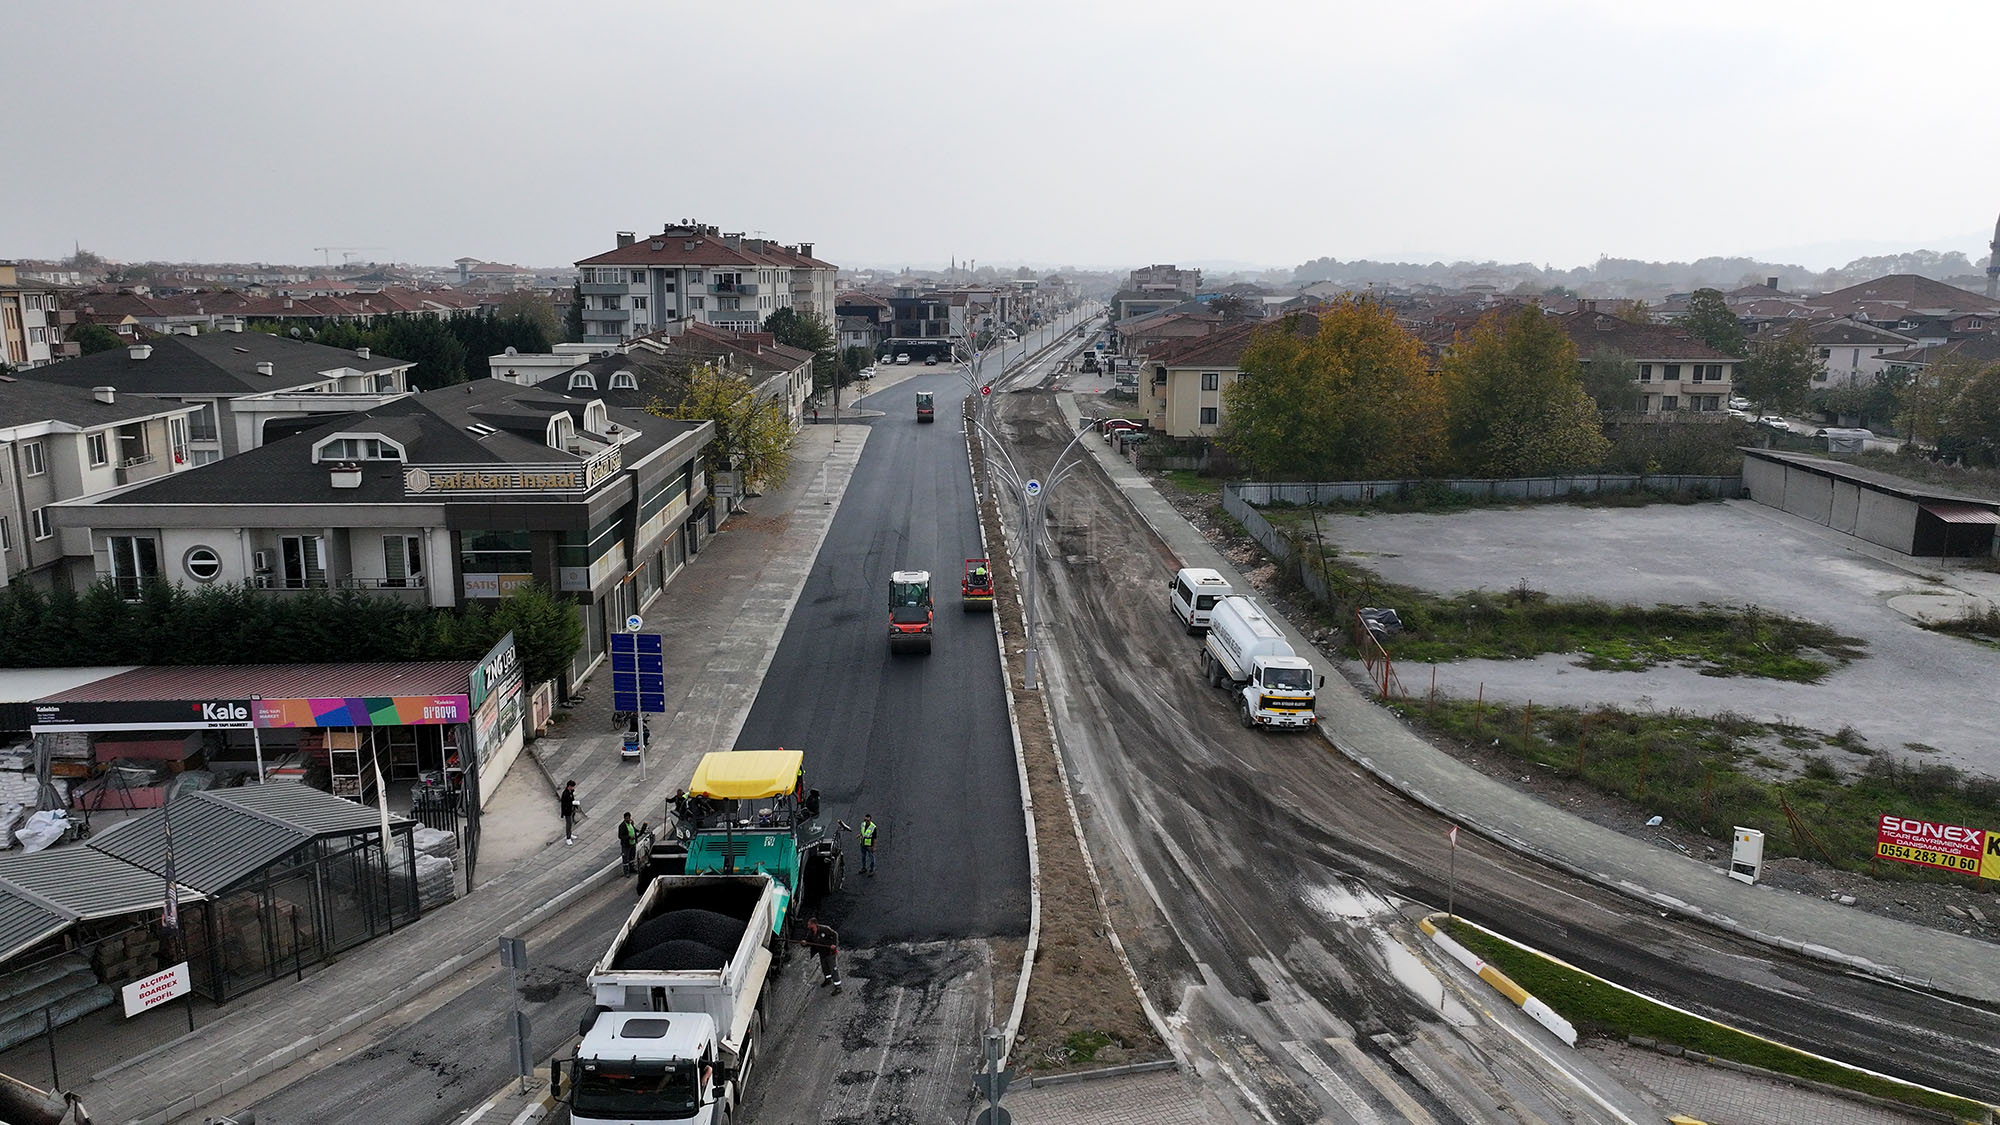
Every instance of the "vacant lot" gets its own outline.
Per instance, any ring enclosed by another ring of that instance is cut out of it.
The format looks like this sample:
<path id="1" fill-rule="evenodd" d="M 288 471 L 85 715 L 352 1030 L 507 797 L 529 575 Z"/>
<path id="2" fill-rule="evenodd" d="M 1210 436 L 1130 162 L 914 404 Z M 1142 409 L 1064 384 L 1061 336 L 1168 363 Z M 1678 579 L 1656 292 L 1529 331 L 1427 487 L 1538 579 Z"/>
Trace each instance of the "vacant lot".
<path id="1" fill-rule="evenodd" d="M 1656 666 L 1640 671 L 1591 671 L 1574 656 L 1552 655 L 1529 660 L 1473 660 L 1436 666 L 1439 691 L 1456 696 L 1579 706 L 1602 704 L 1637 710 L 1679 708 L 1706 715 L 1724 711 L 1831 732 L 1851 727 L 1873 750 L 1919 752 L 1983 774 L 2000 775 L 2000 746 L 1992 727 L 1994 683 L 2000 682 L 2000 650 L 1919 628 L 1887 603 L 1897 595 L 1960 588 L 1991 595 L 2000 579 L 1990 572 L 1937 569 L 1932 561 L 1908 559 L 1744 500 L 1617 510 L 1554 506 L 1424 515 L 1322 517 L 1322 533 L 1346 561 L 1395 582 L 1445 594 L 1484 589 L 1498 597 L 1522 583 L 1555 597 L 1587 597 L 1634 605 L 1752 604 L 1823 623 L 1863 641 L 1865 655 L 1814 684 L 1706 676 L 1684 666 Z M 1430 689 L 1430 666 L 1405 664 L 1398 670 L 1405 688 L 1417 695 Z"/>

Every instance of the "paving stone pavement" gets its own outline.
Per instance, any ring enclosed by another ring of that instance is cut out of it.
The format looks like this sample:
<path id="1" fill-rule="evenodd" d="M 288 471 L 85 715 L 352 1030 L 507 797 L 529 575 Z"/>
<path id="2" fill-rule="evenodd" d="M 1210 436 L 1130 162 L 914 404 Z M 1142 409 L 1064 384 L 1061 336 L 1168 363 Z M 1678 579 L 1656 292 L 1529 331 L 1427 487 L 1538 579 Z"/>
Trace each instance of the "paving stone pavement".
<path id="1" fill-rule="evenodd" d="M 1013 1121 L 1025 1125 L 1205 1125 L 1232 1120 L 1187 1078 L 1175 1071 L 1159 1071 L 1030 1087 L 1013 1087 L 1002 1100 Z"/>
<path id="2" fill-rule="evenodd" d="M 1585 1047 L 1596 1063 L 1628 1085 L 1648 1092 L 1665 1114 L 1679 1114 L 1717 1125 L 1898 1125 L 1938 1120 L 1932 1117 L 1887 1108 L 1720 1067 L 1678 1059 L 1654 1051 L 1621 1044 L 1590 1044 Z"/>

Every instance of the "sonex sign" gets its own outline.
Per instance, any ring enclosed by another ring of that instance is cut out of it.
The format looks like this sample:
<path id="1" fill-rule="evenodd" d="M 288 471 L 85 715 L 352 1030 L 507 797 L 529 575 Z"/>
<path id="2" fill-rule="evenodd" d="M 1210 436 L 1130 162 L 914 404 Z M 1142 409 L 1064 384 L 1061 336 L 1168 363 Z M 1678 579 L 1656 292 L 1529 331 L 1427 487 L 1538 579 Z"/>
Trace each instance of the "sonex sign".
<path id="1" fill-rule="evenodd" d="M 1978 874 L 1984 878 L 2000 878 L 2000 833 L 1885 814 L 1878 821 L 1877 857 L 1954 871 Z"/>

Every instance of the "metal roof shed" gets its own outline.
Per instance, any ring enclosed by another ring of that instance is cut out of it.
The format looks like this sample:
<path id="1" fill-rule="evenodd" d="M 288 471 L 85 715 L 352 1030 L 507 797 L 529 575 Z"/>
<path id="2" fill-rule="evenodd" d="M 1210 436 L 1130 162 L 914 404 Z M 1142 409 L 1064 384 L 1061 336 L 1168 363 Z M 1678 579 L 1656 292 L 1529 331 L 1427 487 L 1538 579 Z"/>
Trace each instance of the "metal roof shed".
<path id="1" fill-rule="evenodd" d="M 391 816 L 390 833 L 403 839 L 385 852 L 380 844 L 381 812 L 294 782 L 275 782 L 230 789 L 182 793 L 168 808 L 147 812 L 93 838 L 88 847 L 163 878 L 168 868 L 168 820 L 172 830 L 172 868 L 176 881 L 204 893 L 208 900 L 182 912 L 182 926 L 194 987 L 220 1001 L 412 921 L 418 912 L 414 853 L 407 842 L 415 822 Z"/>

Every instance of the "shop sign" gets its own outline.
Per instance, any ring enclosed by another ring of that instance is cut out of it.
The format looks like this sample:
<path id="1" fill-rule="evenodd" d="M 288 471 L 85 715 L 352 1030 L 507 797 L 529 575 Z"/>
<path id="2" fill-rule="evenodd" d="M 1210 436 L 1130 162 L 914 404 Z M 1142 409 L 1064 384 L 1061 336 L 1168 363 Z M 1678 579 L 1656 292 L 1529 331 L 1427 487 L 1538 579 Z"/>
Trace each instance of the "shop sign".
<path id="1" fill-rule="evenodd" d="M 350 727 L 447 725 L 469 721 L 472 710 L 469 697 L 461 694 L 388 697 L 336 697 L 297 699 L 264 699 L 256 702 L 256 725 L 261 728 L 346 728 Z"/>
<path id="2" fill-rule="evenodd" d="M 534 576 L 530 573 L 465 573 L 463 577 L 462 596 L 466 598 L 500 598 L 508 596 L 521 588 L 533 584 Z"/>
<path id="3" fill-rule="evenodd" d="M 622 447 L 614 446 L 580 464 L 544 464 L 509 466 L 474 464 L 408 466 L 403 473 L 406 496 L 493 495 L 556 495 L 585 493 L 622 469 Z"/>
<path id="4" fill-rule="evenodd" d="M 519 652 L 513 633 L 509 631 L 482 658 L 472 672 L 469 685 L 473 707 L 480 707 L 492 695 L 502 693 L 520 684 L 522 676 Z"/>
<path id="5" fill-rule="evenodd" d="M 108 700 L 37 703 L 33 705 L 33 731 L 40 732 L 68 728 L 142 730 L 189 730 L 250 728 L 253 724 L 252 700 L 126 701 Z"/>
<path id="6" fill-rule="evenodd" d="M 165 970 L 123 986 L 122 996 L 125 1013 L 128 1019 L 188 993 L 191 987 L 188 963 L 184 961 Z"/>
<path id="7" fill-rule="evenodd" d="M 1995 834 L 1967 827 L 1912 819 L 1885 814 L 1879 819 L 1877 857 L 1960 872 L 1987 874 L 1981 864 L 1994 862 L 1987 859 L 1989 838 Z"/>

